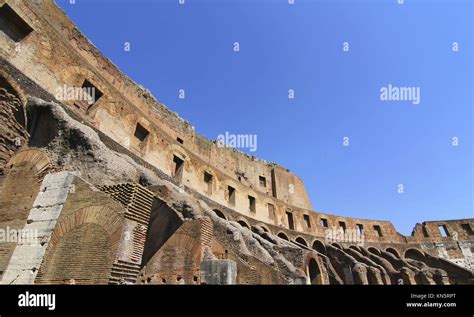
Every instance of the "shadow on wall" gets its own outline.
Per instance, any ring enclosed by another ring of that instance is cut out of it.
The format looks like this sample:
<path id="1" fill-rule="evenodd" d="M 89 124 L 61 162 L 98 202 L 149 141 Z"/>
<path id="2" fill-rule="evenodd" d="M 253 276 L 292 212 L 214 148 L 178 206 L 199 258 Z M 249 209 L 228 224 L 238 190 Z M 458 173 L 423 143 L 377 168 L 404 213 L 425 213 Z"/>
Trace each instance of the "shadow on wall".
<path id="1" fill-rule="evenodd" d="M 153 201 L 148 231 L 143 254 L 142 259 L 142 267 L 146 265 L 153 256 L 177 230 L 183 223 L 183 222 L 174 210 L 172 209 L 161 200 L 155 197 Z"/>

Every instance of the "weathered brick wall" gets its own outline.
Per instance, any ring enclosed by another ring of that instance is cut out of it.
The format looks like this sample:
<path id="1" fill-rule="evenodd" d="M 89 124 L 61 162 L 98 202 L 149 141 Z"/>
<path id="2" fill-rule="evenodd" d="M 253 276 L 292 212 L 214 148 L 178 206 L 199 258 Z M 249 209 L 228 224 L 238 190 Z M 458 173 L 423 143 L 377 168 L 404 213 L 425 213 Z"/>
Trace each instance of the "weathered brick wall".
<path id="1" fill-rule="evenodd" d="M 40 188 L 41 182 L 45 172 L 50 169 L 50 164 L 46 155 L 42 152 L 35 149 L 20 152 L 11 158 L 6 167 L 4 175 L 0 176 L 0 229 L 7 231 L 7 229 L 14 230 L 21 230 L 25 225 L 31 208 Z M 0 241 L 0 280 L 9 262 L 17 243 L 13 242 Z"/>

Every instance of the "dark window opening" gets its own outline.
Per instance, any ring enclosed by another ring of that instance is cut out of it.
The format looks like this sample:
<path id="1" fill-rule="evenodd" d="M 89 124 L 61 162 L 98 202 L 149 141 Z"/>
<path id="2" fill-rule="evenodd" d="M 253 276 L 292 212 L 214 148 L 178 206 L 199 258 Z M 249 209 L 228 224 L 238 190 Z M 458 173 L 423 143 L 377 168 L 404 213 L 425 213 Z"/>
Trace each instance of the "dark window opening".
<path id="1" fill-rule="evenodd" d="M 275 212 L 274 205 L 270 204 L 268 204 L 268 213 L 269 219 L 274 220 L 275 218 Z"/>
<path id="2" fill-rule="evenodd" d="M 0 30 L 2 31 L 15 42 L 19 42 L 32 32 L 33 30 L 28 23 L 23 20 L 9 5 L 5 4 L 0 8 Z"/>
<path id="3" fill-rule="evenodd" d="M 213 177 L 210 173 L 204 172 L 204 181 L 207 185 L 207 189 L 206 189 L 209 194 L 212 193 L 212 183 Z"/>
<path id="4" fill-rule="evenodd" d="M 277 198 L 276 184 L 276 180 L 275 171 L 273 168 L 271 171 L 271 180 L 272 192 L 272 196 L 276 198 Z"/>
<path id="5" fill-rule="evenodd" d="M 346 229 L 346 225 L 345 222 L 341 221 L 339 221 L 339 227 L 342 228 L 342 229 L 345 233 Z"/>
<path id="6" fill-rule="evenodd" d="M 262 176 L 259 176 L 259 182 L 260 186 L 265 187 L 266 187 L 266 178 Z"/>
<path id="7" fill-rule="evenodd" d="M 103 94 L 99 89 L 92 84 L 89 80 L 85 79 L 84 83 L 83 83 L 82 87 L 87 94 L 89 94 L 89 95 L 92 100 L 93 97 L 92 104 L 96 103 Z"/>
<path id="8" fill-rule="evenodd" d="M 249 195 L 248 197 L 249 203 L 249 208 L 250 212 L 251 212 L 255 213 L 256 211 L 256 201 L 255 197 L 253 197 Z"/>
<path id="9" fill-rule="evenodd" d="M 473 235 L 473 231 L 469 223 L 463 223 L 465 224 L 461 224 L 461 226 L 465 232 L 469 235 Z"/>
<path id="10" fill-rule="evenodd" d="M 325 218 L 321 218 L 320 221 L 321 224 L 324 229 L 327 229 L 329 227 L 328 224 L 328 220 Z"/>
<path id="11" fill-rule="evenodd" d="M 304 213 L 303 217 L 307 228 L 311 228 L 311 225 L 310 216 L 305 214 Z"/>
<path id="12" fill-rule="evenodd" d="M 143 127 L 140 123 L 137 123 L 136 126 L 135 133 L 134 131 L 134 136 L 142 142 L 145 141 L 145 140 L 149 134 L 149 131 Z"/>
<path id="13" fill-rule="evenodd" d="M 286 212 L 288 223 L 288 225 L 289 229 L 293 230 L 295 229 L 294 226 L 293 214 L 289 211 Z"/>
<path id="14" fill-rule="evenodd" d="M 181 180 L 183 171 L 184 162 L 182 159 L 175 155 L 173 155 L 173 163 L 175 164 L 174 169 L 173 177 L 178 180 Z"/>
<path id="15" fill-rule="evenodd" d="M 377 237 L 383 237 L 382 231 L 380 226 L 378 225 L 374 225 L 373 227 L 375 231 Z"/>
<path id="16" fill-rule="evenodd" d="M 363 233 L 363 225 L 361 224 L 356 224 L 356 231 L 358 235 L 362 235 Z"/>
<path id="17" fill-rule="evenodd" d="M 234 188 L 230 186 L 228 186 L 228 200 L 229 204 L 234 205 L 235 205 L 235 188 Z"/>
<path id="18" fill-rule="evenodd" d="M 178 143 L 183 144 L 184 143 L 183 139 L 182 139 L 178 137 L 176 138 L 178 139 L 176 139 Z"/>
<path id="19" fill-rule="evenodd" d="M 446 225 L 438 225 L 438 228 L 442 237 L 448 237 L 449 235 L 449 233 L 447 229 Z"/>
<path id="20" fill-rule="evenodd" d="M 221 210 L 215 209 L 213 210 L 215 214 L 219 217 L 223 219 L 227 219 L 223 212 L 219 211 Z"/>
<path id="21" fill-rule="evenodd" d="M 289 239 L 284 233 L 280 232 L 277 236 L 282 239 L 289 241 Z"/>

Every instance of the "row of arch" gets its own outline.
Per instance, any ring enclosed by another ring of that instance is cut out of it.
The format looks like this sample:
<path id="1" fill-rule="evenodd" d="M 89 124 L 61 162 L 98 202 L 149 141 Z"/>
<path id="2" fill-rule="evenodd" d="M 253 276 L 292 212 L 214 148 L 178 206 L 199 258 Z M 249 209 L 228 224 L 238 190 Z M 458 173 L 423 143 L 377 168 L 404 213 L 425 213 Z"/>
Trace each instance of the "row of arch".
<path id="1" fill-rule="evenodd" d="M 417 260 L 423 260 L 425 256 L 424 252 L 418 249 L 414 248 L 410 248 L 405 251 L 403 255 L 405 258 L 409 258 Z M 312 249 L 324 254 L 326 253 L 326 249 L 325 245 L 322 241 L 318 240 L 314 240 L 311 246 Z M 294 241 L 299 244 L 306 247 L 311 247 L 307 240 L 300 236 L 297 236 Z M 250 225 L 248 221 L 241 217 L 237 222 L 243 227 L 245 227 L 251 230 L 253 226 Z M 400 252 L 394 248 L 389 247 L 384 250 L 390 253 L 397 257 L 401 258 Z M 213 209 L 214 213 L 219 217 L 223 219 L 229 220 L 227 216 L 221 211 L 217 209 Z M 280 238 L 287 241 L 290 241 L 290 237 L 282 231 L 276 235 Z M 378 248 L 372 247 L 368 247 L 368 251 L 369 251 L 380 256 L 381 252 Z M 262 224 L 257 224 L 266 232 L 271 233 L 269 228 Z M 341 249 L 343 249 L 341 245 L 337 243 L 332 243 L 332 245 Z M 352 246 L 349 248 L 360 249 L 356 246 Z"/>

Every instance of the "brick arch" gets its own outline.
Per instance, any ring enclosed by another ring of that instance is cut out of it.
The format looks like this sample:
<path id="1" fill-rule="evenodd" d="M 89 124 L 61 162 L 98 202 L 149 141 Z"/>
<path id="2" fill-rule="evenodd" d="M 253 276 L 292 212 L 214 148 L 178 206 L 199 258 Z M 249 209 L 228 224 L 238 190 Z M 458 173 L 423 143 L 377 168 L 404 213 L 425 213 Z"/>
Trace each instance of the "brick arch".
<path id="1" fill-rule="evenodd" d="M 250 224 L 245 218 L 241 217 L 240 216 L 237 220 L 237 221 L 241 226 L 246 227 L 249 229 L 251 229 L 251 225 Z"/>
<path id="2" fill-rule="evenodd" d="M 33 170 L 39 183 L 52 167 L 51 161 L 50 160 L 46 153 L 39 149 L 33 148 L 29 149 L 23 150 L 14 155 L 8 162 L 6 166 L 7 171 L 12 169 L 17 166 L 27 163 L 32 166 L 29 169 Z"/>
<path id="3" fill-rule="evenodd" d="M 289 236 L 284 232 L 282 231 L 278 233 L 277 236 L 282 239 L 285 240 L 290 241 L 290 240 Z"/>
<path id="4" fill-rule="evenodd" d="M 385 251 L 392 254 L 398 258 L 400 258 L 400 255 L 398 251 L 394 248 L 388 247 Z"/>
<path id="5" fill-rule="evenodd" d="M 256 226 L 260 226 L 264 231 L 270 234 L 272 234 L 272 232 L 267 225 L 264 224 L 260 222 L 261 223 L 257 223 Z"/>
<path id="6" fill-rule="evenodd" d="M 309 246 L 309 245 L 307 241 L 307 240 L 300 236 L 297 236 L 294 241 L 298 242 L 298 243 L 302 244 L 307 247 Z"/>
<path id="7" fill-rule="evenodd" d="M 74 282 L 87 284 L 96 283 L 102 284 L 108 283 L 112 266 L 115 260 L 119 245 L 122 239 L 123 218 L 112 209 L 104 206 L 93 206 L 80 209 L 67 216 L 57 223 L 52 234 L 36 279 L 36 283 L 69 283 L 71 278 L 79 278 L 84 279 Z M 81 266 L 85 264 L 96 268 L 97 272 L 92 272 L 90 278 L 86 272 L 81 271 Z M 75 246 L 81 251 L 68 254 L 68 249 Z"/>
<path id="8" fill-rule="evenodd" d="M 123 219 L 111 208 L 102 206 L 91 206 L 79 210 L 68 216 L 56 225 L 55 229 L 52 234 L 48 247 L 53 248 L 67 232 L 80 225 L 88 223 L 93 223 L 101 226 L 108 234 L 114 247 L 120 243 Z"/>
<path id="9" fill-rule="evenodd" d="M 425 259 L 425 253 L 417 248 L 408 248 L 404 253 L 404 258 L 408 258 L 421 261 Z"/>
<path id="10" fill-rule="evenodd" d="M 304 265 L 303 269 L 307 276 L 307 280 L 308 284 L 329 284 L 329 279 L 324 268 L 324 265 L 319 258 L 315 255 L 315 251 L 310 253 L 308 253 L 304 260 Z"/>

